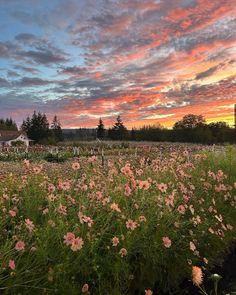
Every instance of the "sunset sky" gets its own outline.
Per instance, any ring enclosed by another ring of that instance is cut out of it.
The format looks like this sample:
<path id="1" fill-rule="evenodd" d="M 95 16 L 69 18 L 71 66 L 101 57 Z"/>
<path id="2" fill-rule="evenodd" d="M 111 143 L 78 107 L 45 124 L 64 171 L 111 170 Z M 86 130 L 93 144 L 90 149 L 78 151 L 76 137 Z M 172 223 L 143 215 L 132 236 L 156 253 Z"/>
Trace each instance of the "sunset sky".
<path id="1" fill-rule="evenodd" d="M 57 114 L 64 128 L 81 127 L 95 127 L 102 116 L 106 127 L 111 126 L 119 113 L 128 128 L 160 122 L 167 127 L 172 127 L 173 123 L 189 113 L 204 115 L 208 122 L 221 120 L 233 124 L 233 106 L 236 102 L 236 0 L 46 0 L 0 0 L 0 117 L 13 117 L 19 125 L 25 117 L 32 114 L 33 110 L 45 112 L 50 119 Z"/>

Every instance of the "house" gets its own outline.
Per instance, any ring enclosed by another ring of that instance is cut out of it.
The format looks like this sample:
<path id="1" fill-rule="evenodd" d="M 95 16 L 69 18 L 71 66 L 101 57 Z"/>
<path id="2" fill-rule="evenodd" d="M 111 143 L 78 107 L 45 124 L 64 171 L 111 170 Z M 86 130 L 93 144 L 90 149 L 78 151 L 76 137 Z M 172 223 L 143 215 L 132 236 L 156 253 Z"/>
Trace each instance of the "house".
<path id="1" fill-rule="evenodd" d="M 21 131 L 12 131 L 0 130 L 0 146 L 10 146 L 17 142 L 21 142 L 28 146 L 31 144 L 29 143 L 34 141 L 30 139 L 29 139 L 25 133 Z"/>

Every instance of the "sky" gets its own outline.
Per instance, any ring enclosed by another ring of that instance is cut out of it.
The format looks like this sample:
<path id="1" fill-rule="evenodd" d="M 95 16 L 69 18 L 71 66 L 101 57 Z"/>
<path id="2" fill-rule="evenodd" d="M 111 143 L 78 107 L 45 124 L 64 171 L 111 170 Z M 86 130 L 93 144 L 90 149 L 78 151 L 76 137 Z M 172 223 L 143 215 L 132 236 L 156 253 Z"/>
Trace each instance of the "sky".
<path id="1" fill-rule="evenodd" d="M 236 0 L 45 0 L 0 0 L 0 117 L 11 117 L 20 125 L 25 117 L 32 114 L 34 110 L 44 112 L 50 121 L 55 114 L 59 117 L 63 128 L 96 127 L 101 116 L 106 127 L 112 126 L 117 116 L 121 115 L 124 123 L 128 128 L 159 123 L 169 128 L 186 114 L 204 115 L 207 122 L 224 121 L 233 126 L 233 107 L 236 102 Z"/>

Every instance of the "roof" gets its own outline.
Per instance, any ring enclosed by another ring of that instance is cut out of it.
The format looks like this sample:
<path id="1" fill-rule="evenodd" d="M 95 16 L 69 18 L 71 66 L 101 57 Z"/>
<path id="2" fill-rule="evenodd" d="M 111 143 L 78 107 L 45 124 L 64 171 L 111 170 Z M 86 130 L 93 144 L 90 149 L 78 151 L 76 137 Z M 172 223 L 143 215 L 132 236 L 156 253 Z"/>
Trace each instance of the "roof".
<path id="1" fill-rule="evenodd" d="M 24 132 L 20 131 L 12 131 L 0 130 L 0 141 L 7 141 L 16 139 L 21 135 L 23 135 L 27 137 L 27 136 Z"/>

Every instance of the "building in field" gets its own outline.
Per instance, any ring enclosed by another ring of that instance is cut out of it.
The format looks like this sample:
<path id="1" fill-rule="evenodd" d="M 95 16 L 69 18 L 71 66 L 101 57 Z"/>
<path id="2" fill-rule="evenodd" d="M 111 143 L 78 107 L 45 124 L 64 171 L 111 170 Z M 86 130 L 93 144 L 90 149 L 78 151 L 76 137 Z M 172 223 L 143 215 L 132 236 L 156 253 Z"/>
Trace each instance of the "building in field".
<path id="1" fill-rule="evenodd" d="M 28 146 L 34 141 L 30 139 L 29 139 L 25 133 L 21 131 L 12 131 L 0 130 L 0 146 L 7 146 L 18 145 L 25 144 L 23 145 Z"/>

